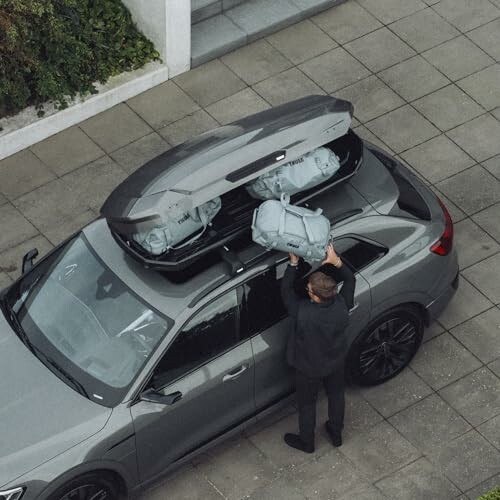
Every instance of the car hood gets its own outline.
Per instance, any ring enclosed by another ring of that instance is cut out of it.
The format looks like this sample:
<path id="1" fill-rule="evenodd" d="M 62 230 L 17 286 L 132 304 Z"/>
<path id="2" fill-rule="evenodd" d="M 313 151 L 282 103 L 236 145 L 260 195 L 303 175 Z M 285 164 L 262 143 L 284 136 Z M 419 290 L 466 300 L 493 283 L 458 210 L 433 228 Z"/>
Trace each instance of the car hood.
<path id="1" fill-rule="evenodd" d="M 94 403 L 76 392 L 55 375 L 27 349 L 9 325 L 0 310 L 0 488 L 20 476 L 79 443 L 101 430 L 107 422 L 112 410 Z"/>

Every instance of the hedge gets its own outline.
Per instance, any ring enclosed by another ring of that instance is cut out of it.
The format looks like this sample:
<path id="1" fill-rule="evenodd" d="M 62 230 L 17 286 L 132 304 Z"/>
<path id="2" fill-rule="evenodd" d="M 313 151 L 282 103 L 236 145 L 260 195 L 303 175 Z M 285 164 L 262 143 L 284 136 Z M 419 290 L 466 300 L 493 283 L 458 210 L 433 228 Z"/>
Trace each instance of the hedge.
<path id="1" fill-rule="evenodd" d="M 54 102 L 58 108 L 67 107 L 68 99 L 80 94 L 96 93 L 95 82 L 104 83 L 110 76 L 141 67 L 148 61 L 159 59 L 159 55 L 150 41 L 136 29 L 129 12 L 119 0 L 0 0 L 0 117 L 15 113 L 27 106 L 35 104 L 43 115 L 43 103 Z"/>
<path id="2" fill-rule="evenodd" d="M 497 486 L 495 489 L 490 491 L 491 492 L 486 493 L 478 498 L 477 500 L 500 500 L 500 486 Z"/>

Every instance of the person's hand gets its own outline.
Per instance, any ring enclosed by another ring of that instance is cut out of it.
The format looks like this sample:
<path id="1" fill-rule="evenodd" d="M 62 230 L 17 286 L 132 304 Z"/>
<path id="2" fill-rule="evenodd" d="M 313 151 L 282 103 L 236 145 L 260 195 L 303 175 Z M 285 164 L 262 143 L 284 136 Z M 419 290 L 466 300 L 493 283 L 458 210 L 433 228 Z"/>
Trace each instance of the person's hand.
<path id="1" fill-rule="evenodd" d="M 300 258 L 296 255 L 292 253 L 289 253 L 290 264 L 294 266 L 296 266 L 299 264 L 299 260 Z"/>
<path id="2" fill-rule="evenodd" d="M 335 251 L 335 250 L 332 243 L 329 243 L 329 244 L 326 251 L 326 257 L 324 261 L 321 263 L 326 264 L 331 264 L 335 266 L 336 267 L 340 267 L 342 261 Z"/>

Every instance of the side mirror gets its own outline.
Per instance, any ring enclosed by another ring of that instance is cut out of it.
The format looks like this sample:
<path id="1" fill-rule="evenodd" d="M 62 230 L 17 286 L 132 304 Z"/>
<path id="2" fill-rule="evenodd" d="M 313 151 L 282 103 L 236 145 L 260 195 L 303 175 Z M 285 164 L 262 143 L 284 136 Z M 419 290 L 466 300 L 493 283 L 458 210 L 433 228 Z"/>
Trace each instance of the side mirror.
<path id="1" fill-rule="evenodd" d="M 23 257 L 22 264 L 22 274 L 23 274 L 29 271 L 33 268 L 33 262 L 34 260 L 39 254 L 38 250 L 35 248 L 26 253 Z"/>
<path id="2" fill-rule="evenodd" d="M 182 393 L 179 391 L 166 395 L 163 394 L 151 388 L 143 392 L 140 397 L 141 401 L 149 402 L 159 404 L 168 405 L 172 405 L 178 401 L 182 398 Z"/>

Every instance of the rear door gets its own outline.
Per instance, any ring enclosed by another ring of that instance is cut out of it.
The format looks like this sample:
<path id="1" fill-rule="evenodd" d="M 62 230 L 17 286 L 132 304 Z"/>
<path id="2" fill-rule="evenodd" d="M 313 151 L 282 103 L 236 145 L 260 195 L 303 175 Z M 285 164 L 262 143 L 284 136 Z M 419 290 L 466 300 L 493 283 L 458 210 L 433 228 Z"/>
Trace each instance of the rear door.
<path id="1" fill-rule="evenodd" d="M 255 363 L 255 398 L 257 410 L 267 407 L 294 391 L 293 369 L 288 366 L 286 359 L 286 348 L 289 335 L 294 326 L 292 319 L 288 317 L 282 301 L 280 289 L 281 279 L 288 264 L 287 260 L 246 281 L 244 288 L 244 322 L 251 340 Z M 370 257 L 361 244 L 351 238 L 342 238 L 334 242 L 337 250 L 348 264 L 355 270 L 356 280 L 354 306 L 349 313 L 350 319 L 346 333 L 350 343 L 366 325 L 370 319 L 371 301 L 370 287 L 360 272 L 357 272 L 356 265 L 361 267 L 369 261 Z M 296 293 L 306 298 L 305 285 L 312 266 L 302 263 L 303 268 L 299 274 L 301 278 L 296 282 Z M 338 283 L 340 290 L 343 283 Z M 317 263 L 314 268 L 320 267 Z"/>

